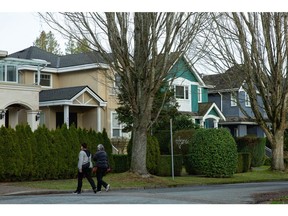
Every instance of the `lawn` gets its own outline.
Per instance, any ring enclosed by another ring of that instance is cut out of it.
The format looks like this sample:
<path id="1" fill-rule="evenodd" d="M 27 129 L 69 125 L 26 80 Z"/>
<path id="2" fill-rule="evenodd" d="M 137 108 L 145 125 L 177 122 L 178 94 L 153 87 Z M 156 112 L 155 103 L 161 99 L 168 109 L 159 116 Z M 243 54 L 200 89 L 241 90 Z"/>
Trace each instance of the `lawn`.
<path id="1" fill-rule="evenodd" d="M 121 173 L 111 173 L 104 177 L 104 180 L 112 186 L 110 187 L 114 189 L 129 188 L 135 188 L 172 187 L 190 185 L 220 184 L 235 183 L 259 182 L 266 181 L 277 181 L 279 180 L 284 181 L 288 180 L 288 173 L 286 172 L 271 171 L 268 166 L 264 166 L 245 173 L 239 173 L 235 174 L 230 178 L 210 178 L 202 176 L 197 176 L 187 175 L 184 171 L 182 176 L 177 176 L 173 178 L 171 176 L 167 177 L 152 176 L 149 178 L 143 178 L 135 174 L 129 172 Z M 77 183 L 77 179 L 70 179 L 66 180 L 56 180 L 42 181 L 22 182 L 18 182 L 12 183 L 18 186 L 30 187 L 37 188 L 45 189 L 64 190 L 75 190 Z M 90 185 L 85 178 L 83 181 L 83 189 L 90 189 Z M 92 178 L 96 181 L 96 177 Z"/>

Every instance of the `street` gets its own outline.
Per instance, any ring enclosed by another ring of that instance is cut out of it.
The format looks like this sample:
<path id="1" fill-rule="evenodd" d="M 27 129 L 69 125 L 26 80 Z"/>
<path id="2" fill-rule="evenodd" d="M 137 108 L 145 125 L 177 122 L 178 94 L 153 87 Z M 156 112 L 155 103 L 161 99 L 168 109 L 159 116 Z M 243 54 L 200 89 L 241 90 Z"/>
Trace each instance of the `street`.
<path id="1" fill-rule="evenodd" d="M 103 192 L 99 194 L 95 194 L 91 191 L 86 191 L 79 195 L 75 195 L 71 193 L 34 195 L 18 195 L 0 196 L 0 203 L 3 204 L 254 204 L 253 194 L 258 193 L 270 192 L 284 190 L 288 190 L 288 182 L 282 182 L 270 182 L 256 183 L 234 184 L 210 185 L 169 188 L 147 189 L 133 189 L 117 190 L 113 191 L 113 186 L 110 192 Z"/>

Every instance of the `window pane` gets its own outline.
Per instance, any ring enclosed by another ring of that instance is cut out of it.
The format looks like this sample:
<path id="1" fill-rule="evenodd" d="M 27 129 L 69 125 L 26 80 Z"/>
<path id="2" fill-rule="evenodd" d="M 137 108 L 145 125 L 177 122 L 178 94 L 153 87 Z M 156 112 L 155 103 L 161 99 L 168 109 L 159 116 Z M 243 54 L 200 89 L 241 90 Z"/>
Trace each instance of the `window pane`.
<path id="1" fill-rule="evenodd" d="M 188 90 L 189 90 L 188 86 L 185 86 L 185 99 L 189 99 L 188 96 L 189 95 Z"/>
<path id="2" fill-rule="evenodd" d="M 40 85 L 43 86 L 51 86 L 51 76 L 46 74 L 41 74 L 40 77 Z M 37 83 L 38 75 L 39 74 L 35 74 L 35 83 Z"/>
<path id="3" fill-rule="evenodd" d="M 10 65 L 8 65 L 7 68 L 7 81 L 11 81 L 16 82 L 16 66 Z"/>
<path id="4" fill-rule="evenodd" d="M 117 118 L 117 116 L 118 118 L 117 113 L 113 113 L 112 116 L 112 127 L 115 128 L 119 128 L 120 126 Z"/>
<path id="5" fill-rule="evenodd" d="M 0 81 L 4 81 L 5 77 L 5 65 L 1 65 L 0 63 Z"/>
<path id="6" fill-rule="evenodd" d="M 184 99 L 184 87 L 182 86 L 175 86 L 175 88 L 176 98 L 180 99 Z"/>
<path id="7" fill-rule="evenodd" d="M 120 137 L 120 129 L 113 129 L 113 135 L 111 136 L 116 137 Z"/>

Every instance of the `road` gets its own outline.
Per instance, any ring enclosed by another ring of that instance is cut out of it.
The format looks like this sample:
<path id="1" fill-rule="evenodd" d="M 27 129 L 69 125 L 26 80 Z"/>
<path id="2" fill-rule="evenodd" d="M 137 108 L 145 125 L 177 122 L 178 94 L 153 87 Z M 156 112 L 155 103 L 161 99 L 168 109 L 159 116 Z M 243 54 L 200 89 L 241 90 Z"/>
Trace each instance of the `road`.
<path id="1" fill-rule="evenodd" d="M 90 191 L 86 191 L 79 195 L 75 195 L 71 193 L 32 195 L 18 195 L 0 196 L 0 204 L 249 204 L 254 203 L 253 194 L 258 193 L 271 192 L 275 191 L 288 190 L 288 182 L 265 182 L 261 183 L 230 184 L 214 185 L 193 186 L 185 187 L 166 188 L 150 189 L 132 189 L 118 190 L 106 192 L 105 191 L 99 194 L 95 194 Z"/>

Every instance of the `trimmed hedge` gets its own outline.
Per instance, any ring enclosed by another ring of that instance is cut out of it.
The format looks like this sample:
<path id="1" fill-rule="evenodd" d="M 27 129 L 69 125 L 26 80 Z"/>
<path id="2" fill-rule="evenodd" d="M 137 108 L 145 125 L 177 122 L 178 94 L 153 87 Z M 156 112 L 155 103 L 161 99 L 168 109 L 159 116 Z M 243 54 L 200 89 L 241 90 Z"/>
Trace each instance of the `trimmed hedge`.
<path id="1" fill-rule="evenodd" d="M 238 164 L 236 172 L 238 173 L 242 173 L 247 172 L 250 170 L 251 166 L 251 154 L 249 153 L 238 153 Z"/>
<path id="2" fill-rule="evenodd" d="M 91 153 L 94 154 L 99 143 L 103 144 L 107 152 L 112 170 L 114 164 L 112 154 L 112 148 L 106 133 L 106 132 L 101 133 L 80 129 L 76 129 L 73 125 L 69 129 L 64 125 L 60 128 L 50 131 L 44 126 L 39 126 L 33 133 L 28 125 L 17 125 L 15 129 L 7 128 L 3 126 L 0 129 L 0 181 L 17 181 L 34 180 L 57 179 L 75 178 L 77 175 L 77 170 L 78 156 L 80 149 L 80 145 L 82 142 L 86 142 Z"/>
<path id="3" fill-rule="evenodd" d="M 159 176 L 171 176 L 172 174 L 172 160 L 171 155 L 161 155 L 159 159 L 159 162 L 157 174 Z M 183 163 L 183 159 L 182 155 L 174 155 L 173 161 L 174 163 L 174 176 L 181 176 L 182 167 Z"/>
<path id="4" fill-rule="evenodd" d="M 264 138 L 260 138 L 253 136 L 246 136 L 242 137 L 236 138 L 236 140 L 238 152 L 247 152 L 251 154 L 251 166 L 254 167 L 258 167 L 263 165 L 265 161 L 265 151 L 266 139 Z"/>
<path id="5" fill-rule="evenodd" d="M 112 171 L 115 173 L 119 173 L 128 171 L 129 169 L 128 160 L 128 156 L 126 155 L 113 154 L 112 156 L 114 161 L 114 166 Z"/>
<path id="6" fill-rule="evenodd" d="M 189 158 L 186 158 L 185 162 L 190 164 L 186 164 L 186 171 L 190 174 L 191 171 L 197 174 L 201 174 L 210 177 L 231 177 L 235 173 L 237 166 L 238 157 L 236 144 L 234 139 L 228 130 L 224 128 L 216 129 L 215 128 L 209 129 L 205 129 L 201 128 L 196 131 L 191 141 L 189 152 Z"/>

